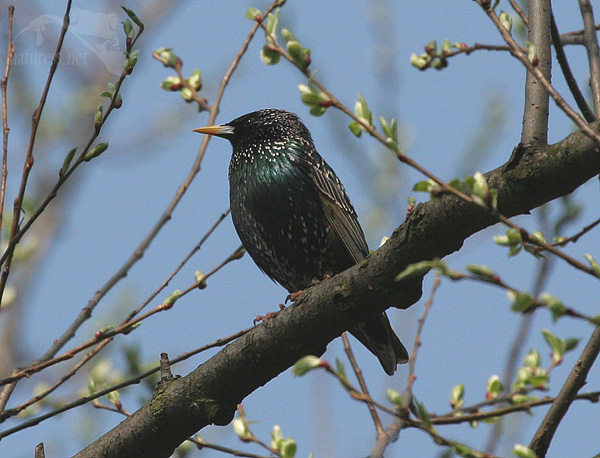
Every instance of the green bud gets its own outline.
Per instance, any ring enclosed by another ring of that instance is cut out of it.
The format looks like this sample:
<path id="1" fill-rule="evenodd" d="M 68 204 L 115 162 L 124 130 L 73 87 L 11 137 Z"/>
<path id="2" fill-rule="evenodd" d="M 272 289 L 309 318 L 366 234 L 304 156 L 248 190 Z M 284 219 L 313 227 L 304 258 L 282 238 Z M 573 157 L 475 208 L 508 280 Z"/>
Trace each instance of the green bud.
<path id="1" fill-rule="evenodd" d="M 591 254 L 586 253 L 583 255 L 589 263 L 593 271 L 596 276 L 600 277 L 600 267 Z"/>
<path id="2" fill-rule="evenodd" d="M 501 11 L 499 15 L 499 20 L 504 28 L 510 33 L 512 28 L 512 17 L 507 13 L 503 11 Z"/>
<path id="3" fill-rule="evenodd" d="M 537 457 L 533 450 L 526 446 L 521 444 L 515 444 L 513 448 L 512 453 L 516 456 L 520 458 L 537 458 Z"/>
<path id="4" fill-rule="evenodd" d="M 192 90 L 186 87 L 183 87 L 180 92 L 180 93 L 182 97 L 185 101 L 190 102 L 193 100 L 193 94 Z"/>
<path id="5" fill-rule="evenodd" d="M 292 33 L 286 28 L 282 28 L 281 33 L 283 37 L 286 42 L 294 41 L 296 42 L 298 41 Z"/>
<path id="6" fill-rule="evenodd" d="M 195 69 L 192 75 L 188 80 L 189 85 L 197 91 L 201 89 L 202 85 L 202 80 L 201 73 L 199 69 Z"/>
<path id="7" fill-rule="evenodd" d="M 532 64 L 538 59 L 537 54 L 537 50 L 534 44 L 528 41 L 527 44 L 527 55 L 529 60 Z"/>
<path id="8" fill-rule="evenodd" d="M 277 51 L 272 50 L 269 46 L 265 45 L 261 50 L 260 56 L 263 61 L 266 65 L 273 65 L 277 64 L 280 60 L 281 56 Z"/>
<path id="9" fill-rule="evenodd" d="M 531 350 L 528 354 L 524 359 L 524 364 L 528 367 L 532 368 L 536 368 L 540 366 L 541 359 L 540 357 L 540 353 L 536 350 Z"/>
<path id="10" fill-rule="evenodd" d="M 455 454 L 463 458 L 482 458 L 485 456 L 480 453 L 462 444 L 456 443 L 452 443 L 452 449 Z"/>
<path id="11" fill-rule="evenodd" d="M 174 68 L 177 64 L 177 57 L 174 53 L 172 48 L 166 48 L 162 47 L 164 48 L 160 48 L 153 52 L 153 56 L 162 63 L 165 67 L 169 67 Z"/>
<path id="12" fill-rule="evenodd" d="M 323 367 L 326 363 L 319 358 L 315 356 L 310 355 L 305 357 L 304 357 L 297 361 L 292 368 L 292 373 L 296 376 L 301 376 L 314 369 L 321 367 Z"/>
<path id="13" fill-rule="evenodd" d="M 173 76 L 169 76 L 162 82 L 160 86 L 165 90 L 172 91 L 177 91 L 181 90 L 181 80 L 179 77 Z"/>
<path id="14" fill-rule="evenodd" d="M 103 106 L 101 103 L 97 108 L 97 109 L 94 115 L 94 121 L 95 125 L 99 125 L 102 124 L 103 116 Z"/>
<path id="15" fill-rule="evenodd" d="M 452 389 L 451 394 L 451 399 L 450 403 L 453 409 L 459 409 L 463 407 L 464 401 L 464 393 L 465 391 L 463 383 L 457 385 Z"/>
<path id="16" fill-rule="evenodd" d="M 201 271 L 196 271 L 195 274 L 195 279 L 199 289 L 205 289 L 207 285 L 206 284 L 206 280 L 207 276 Z"/>
<path id="17" fill-rule="evenodd" d="M 504 387 L 497 375 L 493 375 L 488 381 L 486 387 L 486 399 L 497 399 L 500 392 L 504 390 Z"/>
<path id="18" fill-rule="evenodd" d="M 523 312 L 528 310 L 534 305 L 534 301 L 532 297 L 528 294 L 523 292 L 517 292 L 508 290 L 507 294 L 512 303 L 511 310 L 515 312 Z"/>
<path id="19" fill-rule="evenodd" d="M 253 434 L 249 430 L 245 421 L 240 418 L 235 418 L 232 422 L 233 429 L 237 436 L 242 440 L 247 440 L 251 438 Z"/>
<path id="20" fill-rule="evenodd" d="M 122 23 L 125 34 L 127 38 L 133 38 L 134 36 L 134 32 L 132 22 L 128 19 Z"/>
<path id="21" fill-rule="evenodd" d="M 396 276 L 395 281 L 402 281 L 410 278 L 419 277 L 423 276 L 429 272 L 436 264 L 434 261 L 422 261 L 417 263 L 411 264 L 408 266 L 400 273 Z"/>
<path id="22" fill-rule="evenodd" d="M 134 68 L 137 63 L 139 54 L 139 49 L 136 49 L 127 55 L 127 57 L 125 61 L 124 68 L 126 70 L 130 70 Z"/>
<path id="23" fill-rule="evenodd" d="M 412 53 L 410 59 L 410 64 L 419 69 L 419 70 L 423 70 L 427 67 L 429 60 L 425 57 L 422 55 L 418 55 L 414 53 Z"/>
<path id="24" fill-rule="evenodd" d="M 70 150 L 65 157 L 63 164 L 59 172 L 59 176 L 61 177 L 66 173 L 70 166 L 70 164 L 77 150 L 77 147 L 75 147 Z"/>
<path id="25" fill-rule="evenodd" d="M 498 277 L 496 273 L 488 267 L 484 265 L 472 264 L 466 266 L 469 272 L 483 280 L 495 282 Z"/>
<path id="26" fill-rule="evenodd" d="M 106 151 L 110 143 L 106 142 L 105 143 L 101 143 L 97 145 L 93 148 L 89 149 L 85 155 L 84 158 L 85 161 L 89 161 L 96 157 L 100 155 L 105 151 Z"/>
<path id="27" fill-rule="evenodd" d="M 441 48 L 443 54 L 444 52 L 444 55 L 451 52 L 452 48 L 450 42 L 450 41 L 447 37 L 442 43 Z"/>
<path id="28" fill-rule="evenodd" d="M 396 410 L 400 410 L 405 408 L 406 406 L 402 395 L 397 391 L 391 388 L 387 388 L 386 393 L 386 395 L 389 401 L 395 406 Z"/>
<path id="29" fill-rule="evenodd" d="M 174 291 L 164 300 L 163 305 L 166 309 L 167 308 L 171 306 L 182 296 L 182 292 L 178 289 Z"/>

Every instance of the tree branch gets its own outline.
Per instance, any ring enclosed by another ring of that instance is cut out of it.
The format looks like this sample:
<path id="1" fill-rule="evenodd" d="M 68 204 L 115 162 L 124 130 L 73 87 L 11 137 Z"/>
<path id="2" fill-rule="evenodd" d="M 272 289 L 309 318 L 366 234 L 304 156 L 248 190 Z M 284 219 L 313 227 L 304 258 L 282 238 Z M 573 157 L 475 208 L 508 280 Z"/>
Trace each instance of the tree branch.
<path id="1" fill-rule="evenodd" d="M 306 290 L 297 302 L 263 325 L 259 326 L 226 347 L 187 376 L 161 383 L 150 400 L 129 418 L 75 456 L 79 458 L 96 457 L 168 457 L 178 445 L 200 429 L 210 424 L 225 425 L 231 421 L 238 403 L 251 393 L 285 370 L 301 357 L 308 354 L 321 355 L 329 342 L 367 316 L 380 312 L 391 305 L 397 308 L 407 308 L 421 297 L 421 277 L 397 283 L 394 277 L 408 265 L 422 260 L 445 256 L 459 249 L 467 237 L 497 222 L 496 218 L 480 207 L 450 195 L 445 195 L 416 207 L 407 219 L 381 248 L 355 266 Z M 526 213 L 544 203 L 571 192 L 583 183 L 600 172 L 600 156 L 598 146 L 582 132 L 576 132 L 553 146 L 519 146 L 520 160 L 486 174 L 487 182 L 498 190 L 499 211 L 510 216 Z M 598 132 L 600 122 L 589 125 Z M 377 304 L 367 308 L 363 304 Z"/>
<path id="2" fill-rule="evenodd" d="M 535 453 L 537 457 L 541 458 L 545 457 L 551 441 L 562 419 L 566 414 L 575 397 L 580 389 L 585 385 L 587 376 L 600 351 L 600 327 L 596 327 L 586 346 L 577 362 L 571 371 L 565 383 L 549 410 L 531 442 L 530 447 Z"/>
<path id="3" fill-rule="evenodd" d="M 549 108 L 549 94 L 534 74 L 527 72 L 525 87 L 525 103 L 523 117 L 523 126 L 521 142 L 526 144 L 534 142 L 547 143 L 547 135 Z M 537 66 L 549 83 L 551 79 L 551 65 L 552 61 L 551 50 L 551 39 L 550 35 L 551 13 L 550 2 L 546 0 L 529 0 L 528 5 L 528 40 L 536 47 L 536 51 L 539 62 Z"/>

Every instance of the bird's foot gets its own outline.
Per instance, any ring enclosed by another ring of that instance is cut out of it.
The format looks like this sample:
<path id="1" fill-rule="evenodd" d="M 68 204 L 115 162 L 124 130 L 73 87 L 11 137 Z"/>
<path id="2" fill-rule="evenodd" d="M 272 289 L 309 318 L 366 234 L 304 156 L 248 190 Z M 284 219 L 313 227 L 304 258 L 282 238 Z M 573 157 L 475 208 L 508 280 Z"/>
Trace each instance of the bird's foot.
<path id="1" fill-rule="evenodd" d="M 286 304 L 289 300 L 291 302 L 295 302 L 304 291 L 305 290 L 300 290 L 296 292 L 290 294 L 286 297 L 285 302 Z"/>
<path id="2" fill-rule="evenodd" d="M 259 315 L 254 318 L 253 323 L 255 326 L 258 322 L 262 322 L 264 323 L 268 321 L 278 314 L 279 312 L 280 311 L 285 309 L 284 305 L 280 303 L 279 305 L 280 309 L 279 311 L 271 312 L 270 312 L 263 316 L 264 315 Z"/>

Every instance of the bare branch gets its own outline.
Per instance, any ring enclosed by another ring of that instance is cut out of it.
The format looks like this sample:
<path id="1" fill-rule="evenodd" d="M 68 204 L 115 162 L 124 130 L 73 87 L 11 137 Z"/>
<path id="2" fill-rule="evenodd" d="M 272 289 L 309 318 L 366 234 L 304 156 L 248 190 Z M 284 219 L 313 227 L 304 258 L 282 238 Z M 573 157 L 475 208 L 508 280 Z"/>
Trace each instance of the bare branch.
<path id="1" fill-rule="evenodd" d="M 600 327 L 596 327 L 586 346 L 581 355 L 572 369 L 565 383 L 550 408 L 532 440 L 529 447 L 534 451 L 537 457 L 541 458 L 545 457 L 551 441 L 561 421 L 581 388 L 585 385 L 587 376 L 600 351 Z"/>
<path id="2" fill-rule="evenodd" d="M 583 37 L 588 56 L 590 71 L 590 84 L 595 112 L 598 117 L 600 114 L 600 49 L 597 38 L 595 28 L 593 10 L 592 6 L 589 0 L 579 0 L 579 3 L 584 24 L 584 30 Z"/>
<path id="3" fill-rule="evenodd" d="M 523 114 L 523 128 L 521 138 L 523 144 L 533 143 L 547 144 L 547 137 L 549 106 L 549 97 L 548 93 L 536 76 L 528 71 L 525 86 L 525 102 Z M 551 20 L 551 11 L 550 2 L 546 0 L 529 0 L 528 5 L 528 41 L 535 46 L 538 63 L 537 68 L 547 81 L 551 82 L 551 65 L 552 61 L 550 28 Z"/>

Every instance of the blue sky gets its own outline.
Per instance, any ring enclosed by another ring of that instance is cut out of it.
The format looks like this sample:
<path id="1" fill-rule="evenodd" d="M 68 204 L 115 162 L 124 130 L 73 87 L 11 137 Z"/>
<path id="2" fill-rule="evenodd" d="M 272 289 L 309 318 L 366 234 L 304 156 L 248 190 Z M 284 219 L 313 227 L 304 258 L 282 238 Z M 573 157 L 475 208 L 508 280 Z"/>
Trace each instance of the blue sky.
<path id="1" fill-rule="evenodd" d="M 162 19 L 141 37 L 139 62 L 123 89 L 124 107 L 112 114 L 99 139 L 111 143 L 107 152 L 79 170 L 62 213 L 55 213 L 62 225 L 24 300 L 19 343 L 25 361 L 39 356 L 103 284 L 120 267 L 163 212 L 192 165 L 202 138 L 191 130 L 206 124 L 207 116 L 158 86 L 171 72 L 150 56 L 158 47 L 173 47 L 184 63 L 184 75 L 200 67 L 204 82 L 203 96 L 213 102 L 220 79 L 253 24 L 242 16 L 249 5 L 265 10 L 267 2 L 181 2 L 157 15 Z M 327 87 L 350 108 L 361 91 L 375 114 L 399 118 L 406 153 L 443 179 L 490 170 L 505 162 L 520 138 L 524 69 L 509 54 L 482 51 L 452 59 L 446 70 L 420 72 L 409 65 L 409 57 L 432 39 L 499 44 L 500 36 L 475 2 L 362 2 L 289 0 L 281 12 L 280 24 L 291 29 L 303 46 L 311 48 L 313 70 Z M 306 81 L 286 62 L 268 68 L 258 56 L 265 39 L 258 33 L 224 95 L 218 120 L 222 123 L 247 112 L 266 107 L 278 107 L 299 113 L 309 128 L 320 152 L 338 173 L 356 207 L 372 248 L 403 221 L 407 196 L 428 199 L 411 191 L 412 185 L 423 178 L 392 160 L 371 138 L 354 138 L 346 127 L 350 120 L 330 109 L 322 118 L 312 117 L 301 102 L 296 85 Z M 487 379 L 501 373 L 520 318 L 509 311 L 509 302 L 503 291 L 470 283 L 443 283 L 424 330 L 414 391 L 432 412 L 448 412 L 450 390 L 458 383 L 466 384 L 466 405 L 482 401 Z M 143 361 L 156 359 L 161 351 L 174 356 L 249 326 L 255 316 L 276 309 L 287 293 L 261 273 L 247 255 L 209 280 L 207 289 L 184 296 L 171 311 L 149 318 L 133 334 L 118 337 L 101 357 L 115 356 L 114 372 L 123 367 L 120 349 L 125 345 L 140 345 Z M 374 442 L 374 429 L 365 407 L 349 399 L 335 381 L 318 371 L 297 379 L 288 371 L 243 401 L 255 433 L 266 441 L 274 423 L 299 442 L 298 456 L 367 456 Z M 120 322 L 126 312 L 152 293 L 228 206 L 227 167 L 231 151 L 229 143 L 216 139 L 210 143 L 201 170 L 168 223 L 130 274 L 105 298 L 71 344 L 82 342 L 103 326 Z M 50 96 L 37 152 L 45 166 L 57 170 L 66 152 L 91 133 L 91 119 L 69 116 L 78 104 L 98 105 L 103 87 L 84 93 L 78 75 L 106 69 L 106 63 L 90 53 L 89 60 L 75 68 L 61 67 Z M 31 457 L 35 444 L 44 440 L 48 457 L 70 455 L 123 419 L 117 415 L 87 406 L 5 439 L 0 444 L 1 456 Z M 468 239 L 463 249 L 446 260 L 458 270 L 472 263 L 486 263 L 512 285 L 529 291 L 538 262 L 523 254 L 512 260 L 490 238 L 505 231 L 497 226 Z M 596 428 L 600 416 L 596 406 L 581 402 L 573 405 L 554 439 L 549 457 L 571 456 L 576 445 L 578 456 L 592 456 L 600 446 Z M 549 350 L 539 330 L 546 327 L 562 337 L 584 337 L 584 341 L 552 374 L 550 395 L 556 394 L 591 332 L 591 326 L 565 318 L 554 325 L 546 312 L 537 312 L 530 338 L 522 343 L 523 357 L 530 348 L 540 349 L 546 367 L 549 363 Z M 209 271 L 240 245 L 228 217 L 200 251 L 159 297 L 192 284 L 194 270 Z M 595 316 L 596 284 L 558 261 L 546 289 L 577 310 Z M 18 52 L 38 52 L 54 44 L 59 28 L 51 22 L 42 33 L 44 43 L 37 45 L 35 33 L 25 28 L 43 14 L 62 17 L 64 5 L 42 3 L 35 10 L 25 2 L 16 1 L 15 31 L 25 30 L 16 42 Z M 483 158 L 462 163 L 466 148 L 486 120 L 485 109 L 490 100 L 503 104 L 506 120 L 496 125 L 498 138 Z M 408 367 L 401 367 L 393 378 L 386 377 L 375 359 L 356 344 L 355 349 L 374 396 L 384 401 L 385 388 L 405 389 Z M 528 443 L 546 410 L 538 408 L 533 415 L 519 414 L 506 427 L 507 440 L 496 452 L 507 457 L 514 443 Z M 385 456 L 436 456 L 442 451 L 425 434 L 406 430 Z M 407 311 L 390 311 L 391 322 L 408 348 L 412 349 L 417 320 L 423 309 L 423 299 Z M 482 449 L 491 428 L 483 423 L 475 431 L 468 426 L 440 427 L 441 434 Z M 572 233 L 595 219 L 596 180 L 583 186 L 574 197 L 585 207 L 581 220 L 566 232 Z M 119 8 L 82 0 L 73 4 L 81 15 L 97 21 L 126 16 Z M 47 67 L 26 62 L 13 72 L 25 75 L 28 95 L 36 100 L 46 77 Z M 11 147 L 15 171 L 29 134 L 28 114 L 11 122 Z M 229 426 L 202 431 L 203 439 L 257 453 L 261 452 L 239 442 Z M 557 3 L 555 12 L 561 31 L 581 28 L 580 11 Z M 67 45 L 75 52 L 83 53 L 104 37 L 81 31 L 67 35 Z M 552 105 L 550 141 L 557 141 L 573 129 L 569 120 Z M 22 382 L 12 402 L 26 400 L 37 381 L 53 382 L 58 372 Z M 596 252 L 598 237 L 593 232 L 567 251 L 574 256 Z M 585 51 L 567 48 L 574 70 L 586 87 Z M 134 410 L 147 391 L 137 386 L 122 393 L 126 410 Z M 70 398 L 88 383 L 83 375 L 60 388 L 56 399 Z M 173 368 L 175 373 L 185 375 L 209 356 L 203 354 Z M 344 358 L 340 340 L 331 343 L 324 359 Z M 517 221 L 531 231 L 539 228 L 536 217 L 520 217 Z M 69 120 L 56 140 L 50 137 L 58 119 Z M 593 368 L 587 389 L 597 391 L 598 370 Z M 126 4 L 144 19 L 145 5 Z M 555 73 L 556 88 L 566 93 L 560 74 Z M 427 277 L 423 296 L 427 298 L 433 280 Z M 5 62 L 5 44 L 0 45 L 0 61 Z M 14 113 L 20 101 L 12 99 Z"/>

